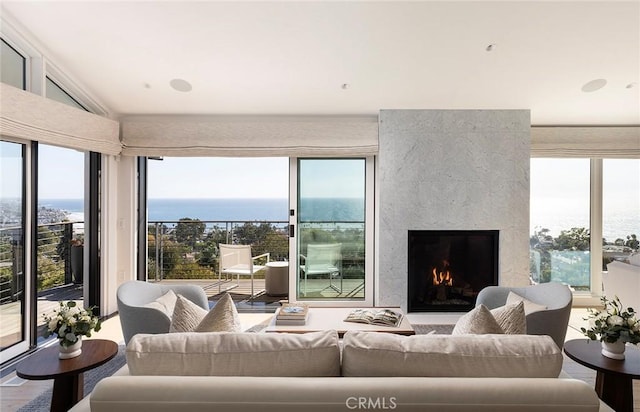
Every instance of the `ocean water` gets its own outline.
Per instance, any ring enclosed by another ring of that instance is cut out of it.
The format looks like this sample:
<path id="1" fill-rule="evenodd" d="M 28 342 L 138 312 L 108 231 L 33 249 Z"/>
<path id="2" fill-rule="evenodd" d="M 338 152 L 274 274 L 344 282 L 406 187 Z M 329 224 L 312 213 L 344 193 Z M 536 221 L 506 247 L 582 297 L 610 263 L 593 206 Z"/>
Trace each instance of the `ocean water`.
<path id="1" fill-rule="evenodd" d="M 177 221 L 183 218 L 188 218 L 215 221 L 288 221 L 288 199 L 201 199 L 148 199 L 148 221 Z M 65 210 L 77 220 L 83 220 L 83 199 L 46 199 L 39 201 L 40 205 L 48 208 Z"/>
<path id="2" fill-rule="evenodd" d="M 176 221 L 186 217 L 194 219 L 218 221 L 288 221 L 289 204 L 287 199 L 148 199 L 149 221 Z M 331 221 L 358 222 L 363 220 L 365 204 L 361 199 L 303 199 L 301 221 Z M 633 211 L 625 213 L 617 213 L 605 218 L 603 235 L 609 241 L 635 234 L 640 236 L 640 212 Z M 543 221 L 542 226 L 551 230 L 553 236 L 557 236 L 561 230 L 568 230 L 575 226 L 581 227 L 587 224 L 578 220 L 572 221 L 566 216 L 549 215 L 536 217 L 537 222 L 531 221 L 531 234 Z M 72 220 L 83 220 L 83 199 L 42 199 L 39 204 L 48 208 L 66 210 Z"/>

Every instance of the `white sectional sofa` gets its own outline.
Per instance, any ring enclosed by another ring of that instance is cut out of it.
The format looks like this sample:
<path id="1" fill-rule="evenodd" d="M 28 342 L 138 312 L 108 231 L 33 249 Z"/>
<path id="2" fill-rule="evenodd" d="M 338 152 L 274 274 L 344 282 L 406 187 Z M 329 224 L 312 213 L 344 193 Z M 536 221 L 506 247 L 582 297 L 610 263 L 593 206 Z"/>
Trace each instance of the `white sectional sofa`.
<path id="1" fill-rule="evenodd" d="M 379 410 L 408 411 L 611 411 L 597 397 L 593 389 L 583 381 L 559 377 L 563 360 L 561 351 L 549 336 L 513 335 L 418 335 L 409 337 L 383 333 L 348 332 L 340 342 L 335 330 L 303 334 L 185 333 L 134 336 L 127 346 L 127 365 L 114 375 L 99 382 L 91 394 L 73 408 L 72 412 L 255 411 L 265 412 L 302 411 L 306 412 Z"/>

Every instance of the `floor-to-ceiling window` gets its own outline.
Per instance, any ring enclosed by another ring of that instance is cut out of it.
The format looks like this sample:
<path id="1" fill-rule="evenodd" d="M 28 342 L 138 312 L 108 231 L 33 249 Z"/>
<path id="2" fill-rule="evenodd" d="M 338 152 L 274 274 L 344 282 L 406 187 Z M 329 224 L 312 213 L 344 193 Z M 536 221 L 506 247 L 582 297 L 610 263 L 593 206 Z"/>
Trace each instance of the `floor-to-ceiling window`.
<path id="1" fill-rule="evenodd" d="M 147 279 L 151 281 L 198 279 L 213 285 L 209 290 L 223 290 L 233 285 L 230 282 L 218 286 L 219 258 L 219 244 L 251 245 L 253 256 L 268 253 L 271 261 L 285 261 L 289 260 L 288 239 L 288 158 L 187 158 L 165 157 L 161 159 L 149 159 L 147 165 L 148 244 L 147 257 Z M 256 274 L 263 284 L 264 272 Z M 247 292 L 246 288 L 236 289 L 234 293 Z M 255 263 L 264 266 L 266 259 Z"/>
<path id="2" fill-rule="evenodd" d="M 0 141 L 0 361 L 3 362 L 27 350 L 31 339 L 31 332 L 29 319 L 32 287 L 27 276 L 26 268 L 28 255 L 27 193 L 28 144 L 9 140 L 3 137 Z M 20 89 L 26 89 L 26 58 L 4 39 L 0 39 L 0 81 Z"/>
<path id="3" fill-rule="evenodd" d="M 75 300 L 81 306 L 83 301 L 85 224 L 84 217 L 84 152 L 49 145 L 39 144 L 38 149 L 38 185 L 37 286 L 37 301 L 38 325 L 42 324 L 41 314 L 50 312 L 57 304 L 58 300 Z"/>
<path id="4" fill-rule="evenodd" d="M 0 348 L 3 352 L 10 351 L 13 346 L 24 342 L 26 347 L 29 332 L 27 317 L 28 304 L 26 292 L 28 280 L 25 276 L 25 269 L 26 209 L 25 177 L 26 167 L 26 145 L 9 141 L 1 140 L 0 145 L 0 327 Z"/>
<path id="5" fill-rule="evenodd" d="M 602 169 L 603 191 L 602 204 L 603 261 L 603 270 L 606 270 L 606 264 L 614 260 L 627 262 L 631 253 L 639 250 L 640 232 L 640 160 L 630 159 L 604 159 Z"/>
<path id="6" fill-rule="evenodd" d="M 577 290 L 590 290 L 591 285 L 590 268 L 590 159 L 531 159 L 531 193 L 530 214 L 531 236 L 530 240 L 531 254 L 531 277 L 534 282 L 560 282 L 568 284 Z"/>
<path id="7" fill-rule="evenodd" d="M 295 167 L 295 197 L 292 204 L 292 219 L 296 229 L 294 243 L 297 257 L 292 268 L 295 288 L 295 300 L 336 303 L 372 301 L 370 284 L 373 276 L 368 276 L 372 246 L 372 181 L 372 159 L 360 158 L 298 158 Z"/>
<path id="8" fill-rule="evenodd" d="M 600 285 L 594 282 L 599 271 L 606 270 L 606 264 L 614 260 L 626 261 L 631 253 L 638 251 L 638 237 L 640 233 L 640 159 L 600 159 L 532 158 L 531 163 L 531 205 L 530 272 L 533 283 L 556 281 L 570 285 L 575 291 L 601 293 Z M 602 235 L 602 239 L 594 240 L 591 235 L 592 225 Z M 591 255 L 595 254 L 603 258 L 593 263 Z"/>
<path id="9" fill-rule="evenodd" d="M 2 325 L 2 362 L 19 355 L 37 342 L 39 334 L 37 325 L 42 322 L 42 313 L 52 308 L 46 304 L 57 304 L 58 300 L 83 300 L 83 255 L 81 251 L 84 233 L 83 223 L 84 203 L 85 152 L 71 149 L 46 145 L 42 135 L 31 137 L 18 134 L 23 139 L 2 138 L 2 195 L 0 200 L 1 220 L 0 276 L 2 285 L 1 319 Z M 0 81 L 12 86 L 35 93 L 82 110 L 88 109 L 63 88 L 69 81 L 53 81 L 57 77 L 66 78 L 58 73 L 55 78 L 49 75 L 49 65 L 33 64 L 32 56 L 42 57 L 30 44 L 22 39 L 9 39 L 2 38 L 0 42 L 1 62 Z M 21 189 L 18 194 L 13 188 L 15 184 Z M 66 293 L 66 289 L 74 289 L 71 294 Z"/>

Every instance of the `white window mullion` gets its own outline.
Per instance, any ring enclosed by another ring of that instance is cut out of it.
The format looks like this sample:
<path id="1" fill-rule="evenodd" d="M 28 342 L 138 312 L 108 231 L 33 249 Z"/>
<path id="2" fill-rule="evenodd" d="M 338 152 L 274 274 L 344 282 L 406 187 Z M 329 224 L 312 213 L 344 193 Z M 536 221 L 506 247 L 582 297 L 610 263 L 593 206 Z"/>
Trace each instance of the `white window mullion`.
<path id="1" fill-rule="evenodd" d="M 591 245 L 590 249 L 591 267 L 591 290 L 592 296 L 602 296 L 602 269 L 603 255 L 602 250 L 603 228 L 602 222 L 603 216 L 603 172 L 603 160 L 598 158 L 592 158 L 590 162 L 590 230 Z"/>

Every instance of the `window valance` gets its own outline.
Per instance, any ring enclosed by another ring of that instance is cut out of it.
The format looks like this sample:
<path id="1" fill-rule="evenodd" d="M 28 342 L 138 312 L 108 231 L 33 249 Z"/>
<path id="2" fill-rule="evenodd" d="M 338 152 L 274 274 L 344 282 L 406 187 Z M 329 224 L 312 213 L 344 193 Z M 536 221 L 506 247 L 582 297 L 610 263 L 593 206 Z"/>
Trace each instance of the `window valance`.
<path id="1" fill-rule="evenodd" d="M 155 116 L 128 116 L 121 119 L 121 137 L 123 148 L 122 154 L 134 156 L 216 156 L 239 157 L 264 156 L 333 156 L 372 155 L 378 153 L 378 116 L 211 116 L 179 115 L 167 116 L 157 115 Z"/>
<path id="2" fill-rule="evenodd" d="M 37 141 L 43 143 L 86 151 L 92 151 L 107 154 L 120 154 L 121 146 L 119 139 L 119 125 L 116 121 L 81 110 L 5 84 L 0 82 L 0 133 L 5 136 Z"/>
<path id="3" fill-rule="evenodd" d="M 608 158 L 640 158 L 640 126 L 586 126 L 582 127 L 574 126 L 531 126 L 531 157 L 553 157 Z"/>

